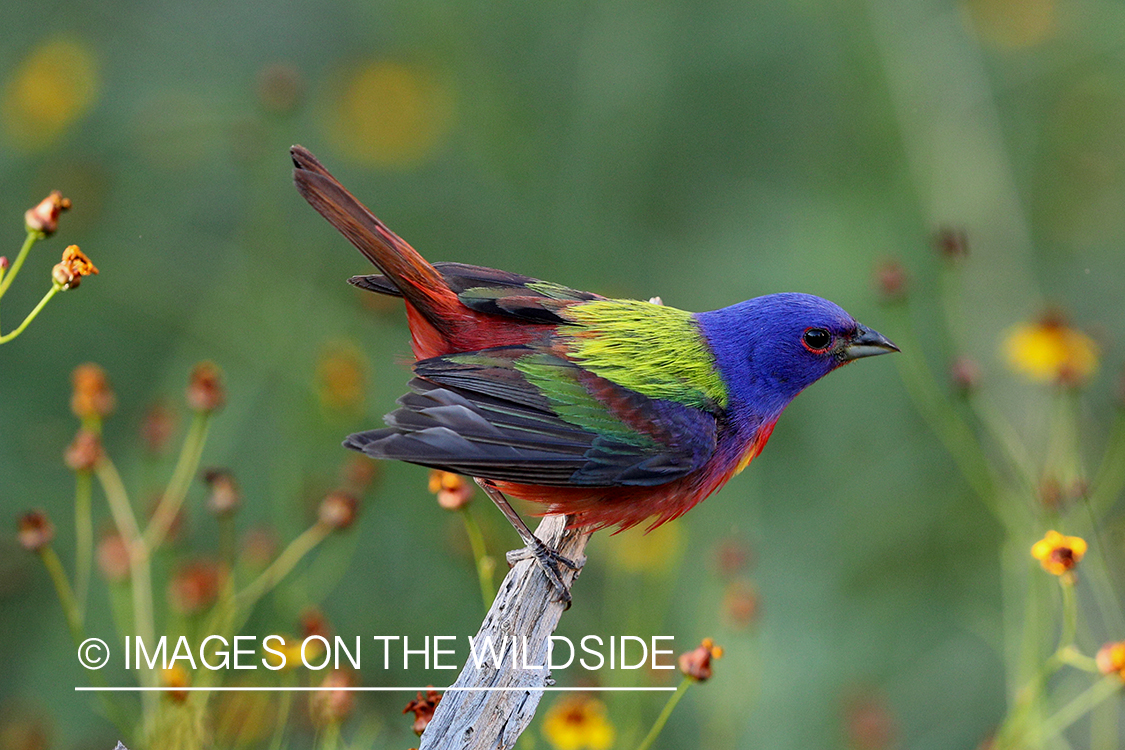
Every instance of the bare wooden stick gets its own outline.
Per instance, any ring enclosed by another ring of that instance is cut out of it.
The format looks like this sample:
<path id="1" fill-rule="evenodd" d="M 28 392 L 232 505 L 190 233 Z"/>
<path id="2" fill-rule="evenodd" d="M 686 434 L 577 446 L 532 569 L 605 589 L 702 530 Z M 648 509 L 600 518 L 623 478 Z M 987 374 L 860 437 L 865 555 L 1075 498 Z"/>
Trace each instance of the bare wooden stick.
<path id="1" fill-rule="evenodd" d="M 453 687 L 473 690 L 447 690 L 439 703 L 432 719 L 422 736 L 420 750 L 510 750 L 531 721 L 551 675 L 547 668 L 549 637 L 555 630 L 565 607 L 535 560 L 525 559 L 515 564 L 502 583 L 495 599 L 475 639 L 477 659 L 483 658 L 479 667 L 471 654 Z M 591 532 L 566 528 L 569 517 L 547 515 L 536 530 L 536 535 L 550 547 L 574 561 L 580 569 L 585 560 L 583 553 Z M 494 665 L 485 640 L 490 638 L 497 655 L 504 649 L 498 670 Z M 562 566 L 563 582 L 570 586 L 579 572 Z M 502 690 L 483 690 L 479 688 L 507 688 Z"/>

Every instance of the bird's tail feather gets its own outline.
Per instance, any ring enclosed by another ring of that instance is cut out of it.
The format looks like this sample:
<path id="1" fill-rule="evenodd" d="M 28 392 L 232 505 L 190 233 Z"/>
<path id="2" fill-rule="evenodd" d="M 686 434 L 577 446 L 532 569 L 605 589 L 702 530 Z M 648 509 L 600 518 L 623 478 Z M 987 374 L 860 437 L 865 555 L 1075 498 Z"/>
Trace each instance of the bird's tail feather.
<path id="1" fill-rule="evenodd" d="M 450 324 L 464 314 L 464 308 L 439 272 L 408 244 L 388 228 L 332 176 L 324 166 L 305 148 L 295 145 L 289 150 L 294 164 L 294 181 L 299 192 L 309 203 L 390 279 L 412 307 L 437 331 L 448 336 Z"/>

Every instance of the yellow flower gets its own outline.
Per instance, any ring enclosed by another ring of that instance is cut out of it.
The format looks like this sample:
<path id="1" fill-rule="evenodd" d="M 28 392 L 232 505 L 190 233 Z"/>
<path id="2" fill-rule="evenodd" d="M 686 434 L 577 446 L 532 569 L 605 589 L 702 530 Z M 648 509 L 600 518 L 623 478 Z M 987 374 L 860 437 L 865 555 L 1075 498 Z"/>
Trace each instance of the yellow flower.
<path id="1" fill-rule="evenodd" d="M 385 60 L 367 62 L 339 71 L 327 87 L 333 92 L 332 100 L 324 113 L 324 125 L 330 140 L 343 153 L 359 162 L 380 167 L 410 167 L 430 156 L 448 132 L 453 114 L 451 95 L 438 79 L 419 67 Z"/>
<path id="2" fill-rule="evenodd" d="M 542 731 L 548 742 L 557 750 L 606 750 L 612 745 L 615 738 L 615 729 L 606 716 L 606 706 L 602 701 L 583 695 L 569 695 L 555 702 L 548 711 L 545 718 Z"/>
<path id="3" fill-rule="evenodd" d="M 461 476 L 457 474 L 440 470 L 432 470 L 429 475 L 428 486 L 429 491 L 435 494 L 441 507 L 448 510 L 458 510 L 466 506 L 470 501 L 474 493 L 472 485 Z"/>
<path id="4" fill-rule="evenodd" d="M 1055 316 L 1049 316 L 1036 323 L 1017 326 L 1008 335 L 1004 342 L 1003 348 L 1010 367 L 1016 372 L 1023 374 L 1034 380 L 1077 384 L 1091 377 L 1097 370 L 1099 353 L 1097 345 L 1091 338 L 1079 330 L 1069 327 Z"/>
<path id="5" fill-rule="evenodd" d="M 1039 561 L 1045 570 L 1057 576 L 1062 576 L 1075 567 L 1084 555 L 1087 549 L 1087 544 L 1085 540 L 1079 537 L 1065 536 L 1054 530 L 1049 530 L 1043 538 L 1035 543 L 1031 549 L 1031 556 Z"/>
<path id="6" fill-rule="evenodd" d="M 0 111 L 9 139 L 17 145 L 29 149 L 42 149 L 51 145 L 76 121 L 87 113 L 97 97 L 99 79 L 96 60 L 86 46 L 76 39 L 68 37 L 55 37 L 40 44 L 22 61 L 6 84 Z"/>
<path id="7" fill-rule="evenodd" d="M 162 686 L 168 688 L 183 688 L 190 685 L 190 677 L 186 670 L 177 664 L 171 666 L 160 671 Z M 173 689 L 164 692 L 165 697 L 169 700 L 179 703 L 185 701 L 188 693 L 185 690 Z"/>
<path id="8" fill-rule="evenodd" d="M 1097 653 L 1096 658 L 1097 667 L 1101 673 L 1107 675 L 1115 673 L 1125 682 L 1125 641 L 1106 643 Z"/>

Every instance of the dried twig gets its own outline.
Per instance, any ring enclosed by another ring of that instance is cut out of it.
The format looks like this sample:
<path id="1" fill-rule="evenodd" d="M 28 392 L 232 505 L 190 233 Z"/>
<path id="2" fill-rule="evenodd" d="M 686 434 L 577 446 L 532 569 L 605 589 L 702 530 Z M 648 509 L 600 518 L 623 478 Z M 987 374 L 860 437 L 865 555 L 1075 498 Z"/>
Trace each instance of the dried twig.
<path id="1" fill-rule="evenodd" d="M 566 605 L 556 600 L 554 590 L 534 560 L 528 559 L 517 563 L 506 577 L 474 641 L 478 644 L 477 654 L 486 656 L 479 668 L 471 655 L 453 687 L 469 690 L 450 690 L 445 693 L 421 739 L 421 750 L 510 750 L 531 721 L 543 694 L 541 688 L 549 684 L 550 674 L 546 668 L 549 637 L 557 626 Z M 535 532 L 545 543 L 580 566 L 584 561 L 583 552 L 590 535 L 588 531 L 566 529 L 568 516 L 547 516 Z M 505 649 L 499 670 L 495 667 L 487 650 L 481 646 L 490 637 L 498 654 Z M 562 567 L 563 580 L 569 587 L 578 572 Z M 484 690 L 480 688 L 512 688 L 503 690 Z"/>

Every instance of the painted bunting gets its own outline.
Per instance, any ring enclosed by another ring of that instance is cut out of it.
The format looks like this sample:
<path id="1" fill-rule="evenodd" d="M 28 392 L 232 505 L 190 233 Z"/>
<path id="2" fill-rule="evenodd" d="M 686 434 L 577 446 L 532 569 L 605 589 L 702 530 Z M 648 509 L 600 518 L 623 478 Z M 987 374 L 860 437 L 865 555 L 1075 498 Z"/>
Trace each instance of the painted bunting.
<path id="1" fill-rule="evenodd" d="M 509 272 L 458 263 L 429 263 L 355 199 L 305 148 L 293 146 L 294 180 L 301 195 L 361 251 L 383 274 L 352 277 L 349 282 L 368 291 L 404 298 L 415 361 L 409 392 L 385 418 L 387 427 L 350 435 L 343 445 L 379 459 L 394 459 L 473 476 L 512 521 L 564 598 L 569 598 L 557 575 L 556 561 L 513 511 L 502 493 L 545 505 L 545 513 L 573 515 L 575 526 L 627 528 L 650 519 L 652 527 L 676 518 L 723 486 L 762 451 L 783 409 L 799 392 L 833 370 L 858 358 L 899 351 L 886 337 L 860 324 L 834 303 L 809 294 L 775 293 L 709 312 L 692 313 L 649 302 L 609 298 Z"/>

